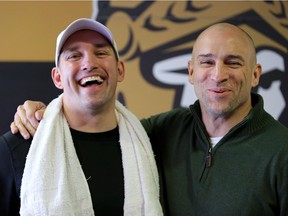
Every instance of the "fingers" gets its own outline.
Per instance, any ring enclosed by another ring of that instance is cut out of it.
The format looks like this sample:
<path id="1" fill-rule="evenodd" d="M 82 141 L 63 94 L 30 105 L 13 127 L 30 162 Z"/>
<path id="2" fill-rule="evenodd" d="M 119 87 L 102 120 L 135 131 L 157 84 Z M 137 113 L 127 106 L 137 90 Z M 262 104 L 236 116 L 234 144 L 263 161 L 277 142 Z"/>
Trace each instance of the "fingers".
<path id="1" fill-rule="evenodd" d="M 40 121 L 43 117 L 46 107 L 43 103 L 44 106 L 35 112 L 35 118 L 36 118 L 39 123 Z M 37 126 L 38 128 L 38 125 Z"/>
<path id="2" fill-rule="evenodd" d="M 10 128 L 13 134 L 14 133 L 20 132 L 24 139 L 29 139 L 31 135 L 33 137 L 39 124 L 39 121 L 42 119 L 46 106 L 44 103 L 37 101 L 32 101 L 26 100 L 23 105 L 19 105 L 17 109 L 17 111 L 14 116 L 14 122 L 11 123 Z"/>
<path id="3" fill-rule="evenodd" d="M 19 116 L 18 118 L 15 114 L 14 118 L 14 122 L 12 122 L 10 126 L 12 133 L 14 133 L 14 134 L 18 132 L 20 132 L 20 133 L 25 140 L 26 138 L 26 140 L 30 138 L 30 133 L 28 129 L 26 129 L 26 128 L 21 122 L 20 120 L 19 122 Z"/>
<path id="4" fill-rule="evenodd" d="M 33 137 L 35 133 L 35 129 L 34 127 L 27 118 L 27 114 L 25 109 L 24 109 L 23 105 L 19 105 L 21 106 L 18 106 L 17 111 L 14 116 L 14 120 L 13 124 L 12 122 L 10 127 L 13 134 L 13 131 L 17 132 L 21 132 L 20 133 L 24 139 L 29 139 L 31 134 Z"/>
<path id="5" fill-rule="evenodd" d="M 21 106 L 18 107 L 19 111 L 19 115 L 21 118 L 22 123 L 26 126 L 28 130 L 32 127 L 32 128 L 36 129 L 38 126 L 40 120 L 36 119 L 36 115 L 35 114 L 38 109 L 41 109 L 37 107 L 39 106 L 38 102 L 36 102 L 28 100 L 24 102 L 23 107 Z M 18 109 L 17 112 L 18 114 Z"/>
<path id="6" fill-rule="evenodd" d="M 10 125 L 11 132 L 14 134 L 15 134 L 19 131 L 17 127 L 13 121 Z"/>

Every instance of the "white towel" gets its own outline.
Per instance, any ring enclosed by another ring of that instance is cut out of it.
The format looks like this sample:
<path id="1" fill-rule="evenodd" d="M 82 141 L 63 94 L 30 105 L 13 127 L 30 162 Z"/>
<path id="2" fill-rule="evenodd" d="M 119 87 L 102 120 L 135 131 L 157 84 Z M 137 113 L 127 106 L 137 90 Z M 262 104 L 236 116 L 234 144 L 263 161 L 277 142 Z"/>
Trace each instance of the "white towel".
<path id="1" fill-rule="evenodd" d="M 82 216 L 94 215 L 93 207 L 90 194 L 89 188 L 76 153 L 68 124 L 62 112 L 62 94 L 48 105 L 34 137 L 27 158 L 22 179 L 21 194 L 21 203 L 20 214 L 26 216 L 61 216 Z M 125 198 L 123 207 L 125 216 L 159 216 L 163 215 L 159 199 L 159 191 L 158 174 L 154 157 L 149 140 L 141 124 L 137 118 L 116 100 L 116 109 L 115 111 L 119 127 L 124 175 Z"/>

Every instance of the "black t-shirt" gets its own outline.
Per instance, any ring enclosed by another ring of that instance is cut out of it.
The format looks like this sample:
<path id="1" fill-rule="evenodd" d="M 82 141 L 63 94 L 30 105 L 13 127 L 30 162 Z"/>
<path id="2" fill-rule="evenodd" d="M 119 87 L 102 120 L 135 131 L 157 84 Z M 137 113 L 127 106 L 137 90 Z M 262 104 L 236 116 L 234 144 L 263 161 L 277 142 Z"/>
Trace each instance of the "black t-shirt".
<path id="1" fill-rule="evenodd" d="M 116 128 L 113 130 L 101 133 L 85 133 L 77 131 L 71 129 L 73 140 L 77 154 L 88 183 L 93 204 L 95 215 L 123 215 L 124 195 L 124 181 L 120 146 L 119 141 L 119 130 Z M 10 131 L 4 135 L 0 137 L 0 216 L 18 216 L 20 208 L 20 187 L 27 154 L 29 150 L 31 139 L 27 141 L 22 138 L 20 134 L 13 135 Z"/>
<path id="2" fill-rule="evenodd" d="M 112 215 L 114 216 L 123 215 L 124 195 L 124 181 L 122 165 L 121 152 L 119 141 L 119 132 L 118 127 L 113 130 L 101 133 L 85 133 L 77 131 L 71 129 L 74 145 L 88 183 L 93 203 L 94 211 L 96 215 Z"/>

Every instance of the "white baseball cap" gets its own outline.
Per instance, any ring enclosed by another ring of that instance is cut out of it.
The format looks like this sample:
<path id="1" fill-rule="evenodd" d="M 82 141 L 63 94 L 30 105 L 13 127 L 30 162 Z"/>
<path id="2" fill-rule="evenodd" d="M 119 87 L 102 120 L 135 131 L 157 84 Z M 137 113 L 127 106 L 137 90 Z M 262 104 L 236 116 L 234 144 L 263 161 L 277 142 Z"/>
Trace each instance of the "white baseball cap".
<path id="1" fill-rule="evenodd" d="M 65 29 L 58 35 L 56 45 L 55 63 L 58 67 L 58 63 L 59 57 L 61 53 L 60 53 L 65 42 L 72 34 L 80 30 L 92 30 L 97 32 L 104 36 L 110 43 L 115 53 L 117 60 L 119 59 L 119 56 L 117 48 L 116 43 L 111 32 L 107 27 L 95 20 L 86 18 L 81 18 L 74 21 Z"/>

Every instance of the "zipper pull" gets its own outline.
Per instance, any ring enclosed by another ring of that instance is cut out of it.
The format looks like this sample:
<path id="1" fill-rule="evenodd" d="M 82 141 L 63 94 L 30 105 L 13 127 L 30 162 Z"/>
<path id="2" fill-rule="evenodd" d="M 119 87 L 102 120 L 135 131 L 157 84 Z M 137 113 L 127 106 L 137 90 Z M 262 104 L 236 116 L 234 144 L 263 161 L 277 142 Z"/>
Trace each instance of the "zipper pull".
<path id="1" fill-rule="evenodd" d="M 212 147 L 210 147 L 208 151 L 208 155 L 206 157 L 206 167 L 208 168 L 212 166 L 212 152 L 211 154 L 212 150 Z"/>

